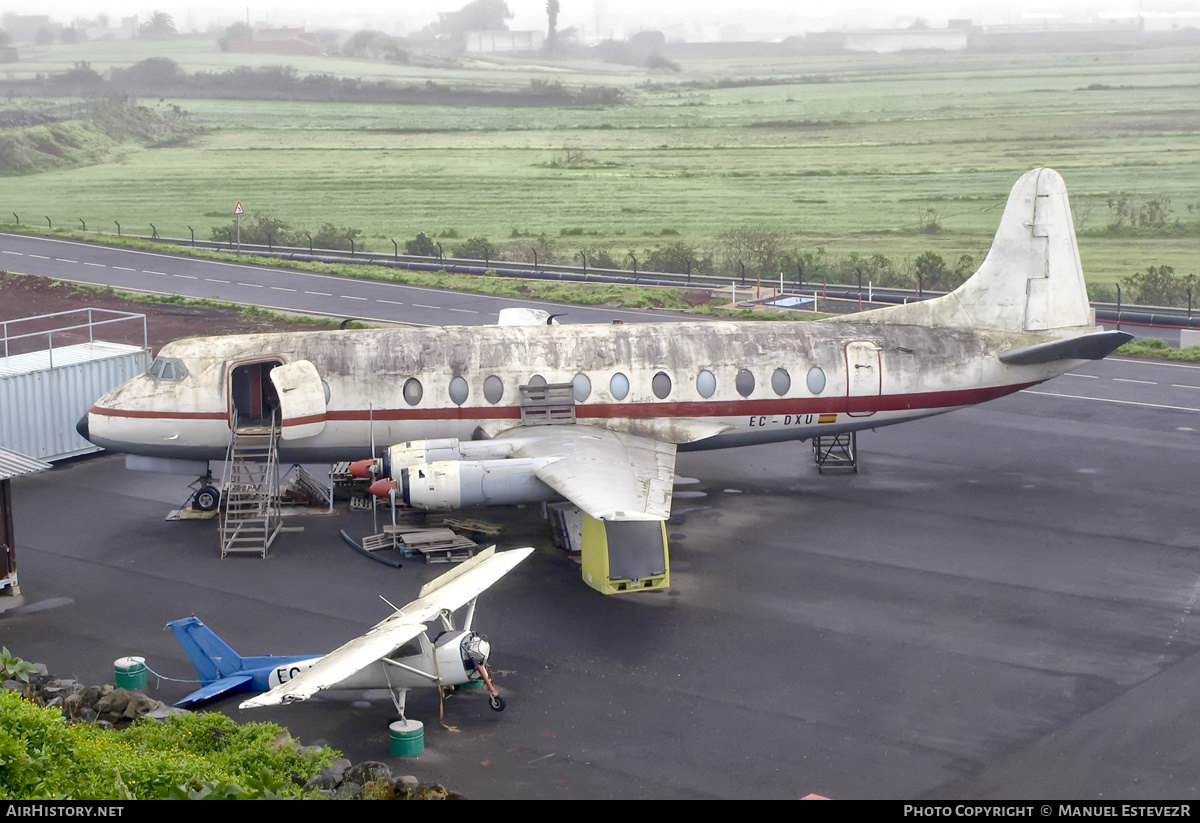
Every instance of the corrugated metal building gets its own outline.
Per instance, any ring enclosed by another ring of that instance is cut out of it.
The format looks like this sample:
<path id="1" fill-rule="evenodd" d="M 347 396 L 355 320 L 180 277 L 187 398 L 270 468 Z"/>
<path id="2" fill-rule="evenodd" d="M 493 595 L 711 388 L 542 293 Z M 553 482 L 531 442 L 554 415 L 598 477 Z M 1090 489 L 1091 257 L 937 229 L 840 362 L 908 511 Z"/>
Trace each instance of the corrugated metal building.
<path id="1" fill-rule="evenodd" d="M 147 347 L 95 340 L 97 327 L 116 321 L 91 319 L 103 310 L 88 309 L 88 322 L 11 336 L 6 333 L 20 323 L 31 323 L 61 316 L 49 315 L 4 323 L 3 353 L 10 351 L 15 341 L 30 342 L 44 336 L 48 347 L 42 350 L 0 357 L 0 447 L 47 462 L 97 451 L 98 447 L 83 439 L 75 430 L 76 423 L 97 399 L 111 389 L 146 370 L 150 360 Z M 123 315 L 119 319 L 138 323 L 144 339 L 145 316 L 104 311 L 101 316 Z M 89 338 L 89 342 L 56 346 L 54 338 L 69 339 L 68 331 Z"/>

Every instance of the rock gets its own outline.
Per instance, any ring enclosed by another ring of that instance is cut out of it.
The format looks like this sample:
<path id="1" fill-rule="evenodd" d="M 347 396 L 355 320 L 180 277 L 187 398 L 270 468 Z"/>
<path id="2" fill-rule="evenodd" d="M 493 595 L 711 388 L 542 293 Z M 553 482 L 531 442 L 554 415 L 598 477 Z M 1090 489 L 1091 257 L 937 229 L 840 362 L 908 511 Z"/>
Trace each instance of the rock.
<path id="1" fill-rule="evenodd" d="M 390 780 L 392 776 L 391 769 L 387 764 L 377 761 L 364 761 L 364 762 L 351 767 L 347 771 L 344 777 L 344 781 L 362 784 L 377 780 Z"/>
<path id="2" fill-rule="evenodd" d="M 131 693 L 122 688 L 113 690 L 109 693 L 100 697 L 95 706 L 97 712 L 101 714 L 107 714 L 123 715 L 131 699 Z"/>
<path id="3" fill-rule="evenodd" d="M 330 765 L 314 776 L 305 784 L 305 788 L 333 789 L 342 783 L 347 770 L 351 768 L 351 762 L 343 757 L 333 761 Z"/>

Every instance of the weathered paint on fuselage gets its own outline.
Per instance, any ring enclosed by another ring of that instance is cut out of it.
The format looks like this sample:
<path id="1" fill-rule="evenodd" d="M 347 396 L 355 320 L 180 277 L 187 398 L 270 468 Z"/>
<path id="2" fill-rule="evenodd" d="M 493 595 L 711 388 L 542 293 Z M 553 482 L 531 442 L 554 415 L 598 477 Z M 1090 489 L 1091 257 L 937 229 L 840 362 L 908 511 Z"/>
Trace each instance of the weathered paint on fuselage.
<path id="1" fill-rule="evenodd" d="M 99 400 L 89 414 L 90 440 L 111 449 L 150 456 L 223 459 L 230 438 L 230 372 L 237 364 L 269 359 L 311 361 L 329 388 L 325 428 L 313 437 L 281 442 L 280 459 L 322 461 L 358 459 L 375 446 L 428 438 L 493 436 L 520 423 L 519 387 L 538 375 L 549 383 L 568 383 L 582 373 L 590 382 L 590 393 L 575 403 L 577 421 L 678 443 L 681 448 L 717 448 L 800 439 L 836 432 L 898 423 L 998 397 L 1070 370 L 1079 360 L 1017 367 L 1001 363 L 996 354 L 1055 336 L 875 321 L 871 314 L 810 323 L 781 322 L 459 327 L 244 335 L 175 341 L 159 353 L 183 361 L 189 374 L 179 381 L 140 375 Z M 450 380 L 462 376 L 469 392 L 461 406 L 450 400 Z M 484 383 L 492 375 L 502 381 L 503 395 L 494 404 L 485 397 Z M 402 392 L 407 380 L 421 381 L 421 401 L 409 405 Z M 621 399 L 613 396 L 611 380 L 619 373 L 628 377 L 629 394 Z M 697 379 L 703 369 L 715 376 L 715 392 L 702 397 Z M 739 393 L 736 376 L 744 369 L 754 376 L 753 389 Z M 670 378 L 670 392 L 656 397 L 653 379 L 661 373 Z M 812 392 L 808 375 L 820 368 L 825 384 Z M 787 373 L 786 389 L 775 379 L 777 369 Z M 717 427 L 727 427 L 722 433 L 696 440 Z M 848 344 L 874 344 L 856 347 L 848 362 Z"/>

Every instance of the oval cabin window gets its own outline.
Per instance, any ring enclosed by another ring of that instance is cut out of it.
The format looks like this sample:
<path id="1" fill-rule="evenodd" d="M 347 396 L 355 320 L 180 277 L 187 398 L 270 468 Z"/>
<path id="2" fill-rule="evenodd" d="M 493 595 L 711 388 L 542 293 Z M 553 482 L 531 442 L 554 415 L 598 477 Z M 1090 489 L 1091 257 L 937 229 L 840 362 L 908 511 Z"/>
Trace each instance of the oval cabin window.
<path id="1" fill-rule="evenodd" d="M 780 396 L 786 395 L 790 388 L 791 380 L 789 373 L 784 368 L 778 368 L 773 373 L 771 382 L 773 391 Z"/>
<path id="2" fill-rule="evenodd" d="M 806 381 L 807 387 L 810 392 L 815 395 L 819 395 L 824 390 L 826 383 L 826 377 L 822 369 L 814 366 L 809 370 Z"/>
<path id="3" fill-rule="evenodd" d="M 652 380 L 652 389 L 656 397 L 660 399 L 664 399 L 669 396 L 672 386 L 672 382 L 669 376 L 665 372 L 661 372 L 656 373 Z"/>
<path id="4" fill-rule="evenodd" d="M 461 406 L 467 400 L 469 393 L 469 387 L 467 381 L 461 376 L 456 376 L 451 381 L 449 385 L 449 394 L 452 401 L 457 405 Z"/>
<path id="5" fill-rule="evenodd" d="M 423 389 L 420 381 L 415 378 L 409 378 L 405 383 L 403 387 L 403 396 L 406 403 L 411 406 L 415 406 L 420 403 L 423 395 Z"/>
<path id="6" fill-rule="evenodd" d="M 591 392 L 591 383 L 589 378 L 583 373 L 579 373 L 572 379 L 573 389 L 573 393 L 575 401 L 581 403 L 587 400 Z"/>
<path id="7" fill-rule="evenodd" d="M 755 379 L 753 373 L 746 369 L 742 369 L 738 373 L 735 380 L 735 386 L 739 394 L 743 397 L 747 397 L 754 391 L 755 385 Z"/>
<path id="8" fill-rule="evenodd" d="M 610 381 L 610 394 L 617 400 L 623 400 L 628 396 L 630 389 L 629 379 L 622 373 L 618 373 L 614 374 Z"/>
<path id="9" fill-rule="evenodd" d="M 716 379 L 714 374 L 708 370 L 703 370 L 698 374 L 696 383 L 697 391 L 701 397 L 706 398 L 712 397 L 716 390 Z"/>
<path id="10" fill-rule="evenodd" d="M 502 399 L 504 391 L 503 381 L 497 376 L 493 375 L 485 379 L 483 390 L 485 398 L 489 403 L 493 404 L 497 403 Z"/>

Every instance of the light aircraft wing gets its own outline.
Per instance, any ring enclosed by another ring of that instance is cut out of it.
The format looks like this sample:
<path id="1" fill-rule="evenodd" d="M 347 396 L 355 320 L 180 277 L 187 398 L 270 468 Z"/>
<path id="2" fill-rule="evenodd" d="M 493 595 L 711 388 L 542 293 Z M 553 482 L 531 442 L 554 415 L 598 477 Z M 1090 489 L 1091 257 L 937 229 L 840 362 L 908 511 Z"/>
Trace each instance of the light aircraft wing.
<path id="1" fill-rule="evenodd" d="M 425 631 L 425 622 L 435 617 L 443 610 L 455 611 L 479 595 L 532 553 L 532 547 L 496 553 L 494 547 L 489 547 L 471 559 L 426 584 L 421 590 L 419 597 L 376 625 L 365 634 L 343 645 L 285 683 L 240 704 L 243 709 L 303 700 L 322 690 L 335 686 L 362 669 L 392 654 L 406 643 Z"/>
<path id="2" fill-rule="evenodd" d="M 579 425 L 528 427 L 511 431 L 501 436 L 518 441 L 514 456 L 534 458 L 560 457 L 536 471 L 537 477 L 595 519 L 615 521 L 628 520 L 667 520 L 670 515 L 676 448 L 674 444 L 626 433 Z"/>

